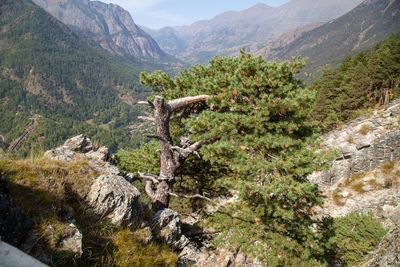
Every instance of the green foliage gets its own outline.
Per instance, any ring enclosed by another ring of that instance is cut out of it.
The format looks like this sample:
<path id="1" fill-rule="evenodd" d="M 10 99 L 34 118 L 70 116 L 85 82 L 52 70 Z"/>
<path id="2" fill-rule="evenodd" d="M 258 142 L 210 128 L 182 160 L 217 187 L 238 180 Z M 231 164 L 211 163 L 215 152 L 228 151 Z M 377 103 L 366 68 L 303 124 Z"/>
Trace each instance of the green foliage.
<path id="1" fill-rule="evenodd" d="M 353 212 L 345 216 L 335 219 L 334 226 L 335 235 L 331 238 L 330 242 L 336 252 L 336 258 L 344 260 L 348 266 L 353 266 L 363 261 L 364 257 L 372 250 L 375 249 L 386 232 L 379 222 L 373 218 L 373 214 L 369 213 L 368 215 L 357 212 Z"/>
<path id="2" fill-rule="evenodd" d="M 320 205 L 323 199 L 316 185 L 306 181 L 305 176 L 321 166 L 322 155 L 315 154 L 316 145 L 315 135 L 306 121 L 307 112 L 314 97 L 313 92 L 304 87 L 300 80 L 295 78 L 295 74 L 305 63 L 298 58 L 294 58 L 292 62 L 269 62 L 241 51 L 241 55 L 235 58 L 218 56 L 211 60 L 208 66 L 196 65 L 182 72 L 174 79 L 163 73 L 141 74 L 141 83 L 154 87 L 156 95 L 161 93 L 167 100 L 202 94 L 212 95 L 207 102 L 195 104 L 179 111 L 179 116 L 172 117 L 171 128 L 172 136 L 178 145 L 180 136 L 190 137 L 191 141 L 214 140 L 214 143 L 202 147 L 200 153 L 203 158 L 185 162 L 183 178 L 187 180 L 187 191 L 205 181 L 211 181 L 209 188 L 214 190 L 219 187 L 220 192 L 228 196 L 227 191 L 237 195 L 238 199 L 234 202 L 226 204 L 209 217 L 208 223 L 222 232 L 217 239 L 218 244 L 234 250 L 239 247 L 242 252 L 250 254 L 274 265 L 311 264 L 321 262 L 317 259 L 322 252 L 319 242 L 321 235 L 318 223 L 312 216 L 314 207 Z M 197 167 L 202 160 L 209 168 L 199 173 Z M 145 169 L 154 169 L 154 165 L 149 164 Z"/>
<path id="3" fill-rule="evenodd" d="M 114 154 L 114 158 L 118 166 L 123 170 L 128 171 L 133 173 L 138 172 L 142 172 L 159 173 L 160 169 L 159 157 L 159 153 L 156 152 L 160 147 L 159 143 L 155 141 L 152 141 L 148 143 L 142 143 L 140 149 L 136 149 L 131 151 L 119 151 L 118 153 Z"/>
<path id="4" fill-rule="evenodd" d="M 317 95 L 311 113 L 312 118 L 317 121 L 323 127 L 327 129 L 332 129 L 338 124 L 354 118 L 359 115 L 359 111 L 373 107 L 374 105 L 384 103 L 386 95 L 391 98 L 395 97 L 399 95 L 400 70 L 400 34 L 395 34 L 386 40 L 380 43 L 370 50 L 360 53 L 354 57 L 348 56 L 338 68 L 325 70 L 319 79 L 312 83 L 311 88 L 317 92 Z"/>
<path id="5" fill-rule="evenodd" d="M 5 142 L 0 145 L 5 150 L 13 140 L 22 135 L 34 114 L 42 115 L 37 126 L 19 150 L 26 155 L 29 150 L 45 150 L 61 143 L 73 135 L 85 133 L 101 145 L 106 145 L 114 152 L 118 147 L 135 148 L 140 138 L 131 135 L 128 126 L 136 122 L 136 116 L 142 112 L 138 107 L 126 104 L 120 99 L 127 99 L 127 103 L 135 103 L 136 98 L 142 98 L 150 94 L 139 82 L 139 71 L 157 68 L 161 66 L 121 58 L 112 55 L 78 33 L 69 29 L 42 9 L 27 0 L 7 0 L 0 2 L 1 15 L 0 20 L 0 68 L 0 134 L 5 136 Z"/>

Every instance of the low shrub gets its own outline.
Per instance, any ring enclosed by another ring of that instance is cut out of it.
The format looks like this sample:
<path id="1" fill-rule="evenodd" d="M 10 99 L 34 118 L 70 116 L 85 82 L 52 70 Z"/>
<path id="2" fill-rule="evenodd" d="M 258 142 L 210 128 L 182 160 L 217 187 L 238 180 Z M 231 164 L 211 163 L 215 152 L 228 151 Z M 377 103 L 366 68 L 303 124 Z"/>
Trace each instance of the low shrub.
<path id="1" fill-rule="evenodd" d="M 386 231 L 377 220 L 373 219 L 373 213 L 365 214 L 358 212 L 352 212 L 345 216 L 335 219 L 334 224 L 334 235 L 330 240 L 330 242 L 333 246 L 336 253 L 336 258 L 345 261 L 348 266 L 353 266 L 363 261 L 364 257 L 377 246 L 384 235 L 385 235 Z"/>

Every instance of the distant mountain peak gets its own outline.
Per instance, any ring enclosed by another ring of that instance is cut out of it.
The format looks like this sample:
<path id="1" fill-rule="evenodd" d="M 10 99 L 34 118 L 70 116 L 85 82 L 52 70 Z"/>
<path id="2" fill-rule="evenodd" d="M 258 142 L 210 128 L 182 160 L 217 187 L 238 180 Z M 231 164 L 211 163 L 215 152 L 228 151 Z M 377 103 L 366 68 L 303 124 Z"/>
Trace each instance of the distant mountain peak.
<path id="1" fill-rule="evenodd" d="M 258 3 L 251 7 L 252 8 L 262 8 L 266 9 L 264 8 L 272 9 L 273 7 L 268 5 L 264 3 Z"/>
<path id="2" fill-rule="evenodd" d="M 99 1 L 79 0 L 32 0 L 37 4 L 61 21 L 67 25 L 95 34 L 94 39 L 105 49 L 115 54 L 121 55 L 124 53 L 137 58 L 146 58 L 159 59 L 167 55 L 160 49 L 156 42 L 145 32 L 137 26 L 129 13 L 118 5 L 112 3 L 108 4 Z"/>
<path id="3" fill-rule="evenodd" d="M 150 32 L 155 39 L 165 51 L 192 63 L 207 63 L 210 58 L 217 54 L 232 55 L 238 52 L 242 46 L 254 53 L 268 42 L 283 34 L 308 25 L 323 23 L 336 18 L 349 11 L 363 1 L 361 0 L 295 0 L 277 7 L 272 7 L 263 3 L 259 3 L 247 9 L 239 11 L 228 11 L 216 16 L 209 20 L 198 21 L 188 26 L 184 26 L 155 30 Z"/>

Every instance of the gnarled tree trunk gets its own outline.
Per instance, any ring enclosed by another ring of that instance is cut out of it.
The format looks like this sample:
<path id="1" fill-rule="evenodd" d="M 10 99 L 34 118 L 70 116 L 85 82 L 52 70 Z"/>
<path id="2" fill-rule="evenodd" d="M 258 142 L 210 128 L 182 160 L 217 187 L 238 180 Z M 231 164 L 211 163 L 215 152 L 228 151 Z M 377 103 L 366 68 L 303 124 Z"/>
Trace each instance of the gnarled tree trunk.
<path id="1" fill-rule="evenodd" d="M 160 172 L 158 176 L 152 174 L 138 173 L 142 178 L 147 180 L 145 189 L 152 202 L 152 209 L 156 211 L 168 208 L 171 196 L 178 196 L 172 192 L 173 186 L 175 182 L 175 175 L 176 171 L 190 154 L 195 153 L 203 145 L 208 143 L 208 141 L 200 141 L 190 145 L 182 145 L 182 147 L 174 146 L 170 134 L 169 125 L 171 114 L 176 110 L 195 103 L 204 102 L 210 97 L 207 95 L 198 95 L 200 96 L 187 97 L 169 101 L 167 105 L 161 96 L 156 96 L 153 104 L 151 101 L 146 102 L 152 107 L 154 117 L 141 117 L 141 119 L 148 120 L 154 122 L 158 133 L 154 135 L 147 135 L 147 137 L 159 139 L 160 145 Z M 206 197 L 200 196 L 198 196 L 204 198 Z"/>

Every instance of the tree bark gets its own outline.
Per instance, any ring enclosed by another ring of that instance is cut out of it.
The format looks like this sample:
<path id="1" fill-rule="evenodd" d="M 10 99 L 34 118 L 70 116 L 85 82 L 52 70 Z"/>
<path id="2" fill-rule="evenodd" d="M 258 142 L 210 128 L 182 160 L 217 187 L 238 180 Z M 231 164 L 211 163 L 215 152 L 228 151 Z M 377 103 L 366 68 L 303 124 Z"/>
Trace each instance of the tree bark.
<path id="1" fill-rule="evenodd" d="M 154 118 L 147 117 L 142 119 L 155 122 L 157 133 L 154 135 L 146 135 L 149 137 L 158 139 L 160 143 L 160 172 L 158 177 L 150 174 L 139 173 L 140 177 L 147 180 L 145 189 L 152 202 L 152 208 L 155 212 L 163 209 L 168 208 L 173 187 L 175 180 L 175 173 L 176 171 L 190 154 L 194 153 L 204 145 L 208 143 L 208 141 L 203 141 L 197 142 L 185 148 L 174 146 L 170 134 L 169 124 L 171 115 L 174 111 L 183 107 L 193 104 L 206 101 L 209 97 L 208 95 L 200 95 L 172 100 L 165 104 L 164 99 L 160 96 L 156 96 L 153 103 L 149 101 L 147 102 L 140 102 L 149 104 L 153 110 Z M 153 189 L 154 185 L 157 189 Z"/>

